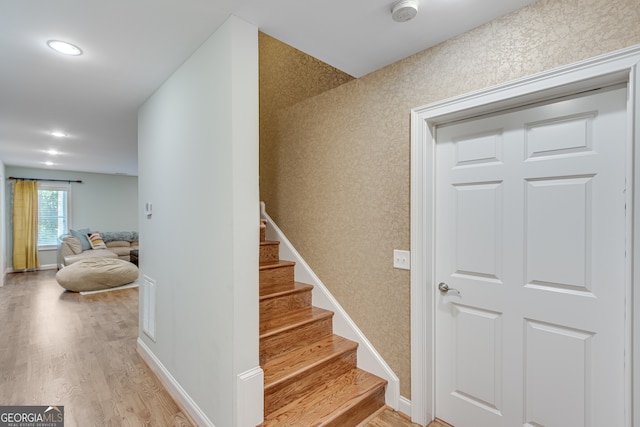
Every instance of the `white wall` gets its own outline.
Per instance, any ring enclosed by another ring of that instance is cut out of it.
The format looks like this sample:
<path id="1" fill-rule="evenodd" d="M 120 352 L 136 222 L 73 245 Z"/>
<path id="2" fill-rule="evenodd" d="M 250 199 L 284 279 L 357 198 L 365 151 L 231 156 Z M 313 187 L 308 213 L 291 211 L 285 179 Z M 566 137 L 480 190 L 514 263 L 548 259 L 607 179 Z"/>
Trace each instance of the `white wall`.
<path id="1" fill-rule="evenodd" d="M 182 402 L 192 403 L 205 419 L 198 422 L 222 427 L 243 425 L 236 414 L 252 410 L 236 398 L 236 376 L 258 366 L 258 257 L 259 223 L 258 168 L 258 28 L 232 17 L 187 60 L 139 110 L 139 124 L 140 266 L 141 274 L 156 280 L 156 341 L 149 339 L 140 327 L 140 338 L 164 375 L 173 379 L 184 394 Z M 153 215 L 147 219 L 142 208 L 147 201 L 153 204 Z M 144 298 L 141 298 L 141 321 L 144 314 Z"/>
<path id="2" fill-rule="evenodd" d="M 89 228 L 95 231 L 138 231 L 138 177 L 130 176 L 64 171 L 6 166 L 5 170 L 6 184 L 3 189 L 6 195 L 3 199 L 7 205 L 6 225 L 7 266 L 11 268 L 12 260 L 12 219 L 11 200 L 12 194 L 11 187 L 13 182 L 7 179 L 12 176 L 32 178 L 70 180 L 82 180 L 81 184 L 75 183 L 71 184 L 71 217 L 70 228 Z M 57 255 L 55 250 L 39 251 L 40 266 L 47 267 L 56 265 Z"/>

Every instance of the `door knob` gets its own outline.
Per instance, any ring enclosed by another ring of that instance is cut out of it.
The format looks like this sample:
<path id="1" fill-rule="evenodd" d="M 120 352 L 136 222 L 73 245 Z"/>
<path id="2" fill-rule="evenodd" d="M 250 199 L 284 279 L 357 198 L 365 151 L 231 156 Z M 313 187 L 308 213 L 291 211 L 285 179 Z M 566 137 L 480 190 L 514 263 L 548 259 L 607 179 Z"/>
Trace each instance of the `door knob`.
<path id="1" fill-rule="evenodd" d="M 438 288 L 442 293 L 446 293 L 452 291 L 457 293 L 460 294 L 460 293 L 461 292 L 456 289 L 450 288 L 446 283 L 442 282 L 440 284 L 439 282 Z"/>

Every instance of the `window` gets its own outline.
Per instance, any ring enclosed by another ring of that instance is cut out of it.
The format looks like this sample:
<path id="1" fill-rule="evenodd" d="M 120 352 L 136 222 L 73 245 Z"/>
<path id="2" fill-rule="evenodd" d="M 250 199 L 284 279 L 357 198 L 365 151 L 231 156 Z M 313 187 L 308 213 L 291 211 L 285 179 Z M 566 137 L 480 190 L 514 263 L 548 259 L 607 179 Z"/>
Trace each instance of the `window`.
<path id="1" fill-rule="evenodd" d="M 69 212 L 70 186 L 65 185 L 41 183 L 38 192 L 38 244 L 39 248 L 57 246 L 59 236 L 68 232 Z"/>

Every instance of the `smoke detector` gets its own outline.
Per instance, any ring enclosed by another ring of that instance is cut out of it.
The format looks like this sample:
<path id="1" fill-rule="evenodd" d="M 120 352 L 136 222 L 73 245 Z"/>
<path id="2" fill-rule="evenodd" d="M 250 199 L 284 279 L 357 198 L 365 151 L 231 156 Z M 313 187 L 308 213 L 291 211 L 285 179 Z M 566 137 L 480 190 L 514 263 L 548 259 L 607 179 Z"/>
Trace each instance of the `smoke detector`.
<path id="1" fill-rule="evenodd" d="M 414 18 L 418 11 L 418 0 L 400 0 L 395 2 L 392 6 L 391 12 L 393 20 L 397 22 L 405 22 L 410 20 Z"/>

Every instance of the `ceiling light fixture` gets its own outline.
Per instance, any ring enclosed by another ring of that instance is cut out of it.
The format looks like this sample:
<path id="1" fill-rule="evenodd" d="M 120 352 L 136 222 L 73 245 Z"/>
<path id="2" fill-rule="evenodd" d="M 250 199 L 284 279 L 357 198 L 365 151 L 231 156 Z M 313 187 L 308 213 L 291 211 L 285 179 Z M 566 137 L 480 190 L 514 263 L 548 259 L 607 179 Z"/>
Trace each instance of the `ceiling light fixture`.
<path id="1" fill-rule="evenodd" d="M 52 166 L 54 163 L 50 161 L 45 162 L 43 163 L 48 166 Z"/>
<path id="2" fill-rule="evenodd" d="M 392 5 L 391 12 L 393 20 L 397 22 L 404 22 L 408 21 L 412 19 L 417 15 L 418 9 L 418 0 L 399 0 Z"/>
<path id="3" fill-rule="evenodd" d="M 46 153 L 50 155 L 55 156 L 59 154 L 60 154 L 57 150 L 53 149 L 49 149 L 51 150 L 47 150 Z"/>
<path id="4" fill-rule="evenodd" d="M 63 132 L 59 131 L 54 131 L 50 132 L 50 136 L 51 135 L 58 138 L 62 138 L 67 136 L 67 134 Z"/>
<path id="5" fill-rule="evenodd" d="M 62 41 L 56 40 L 50 40 L 46 42 L 50 48 L 58 52 L 66 55 L 77 56 L 81 55 L 83 53 L 80 48 L 70 43 Z"/>

